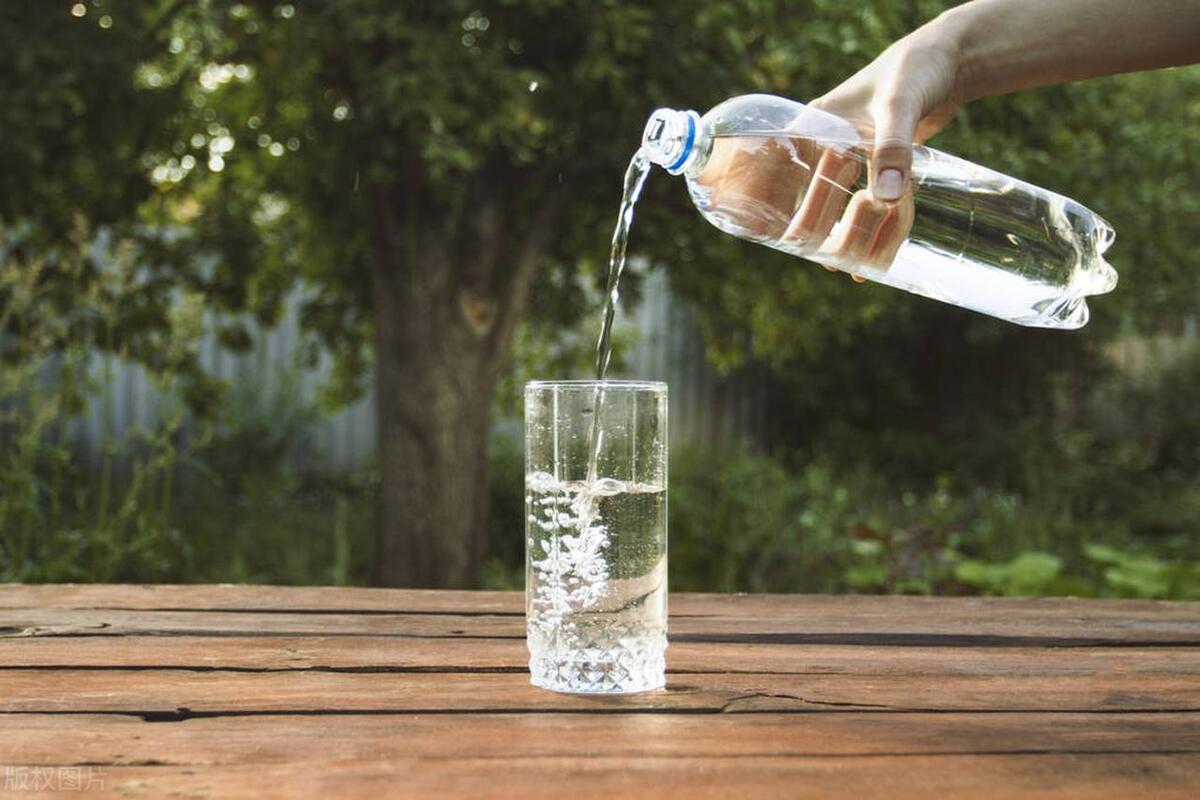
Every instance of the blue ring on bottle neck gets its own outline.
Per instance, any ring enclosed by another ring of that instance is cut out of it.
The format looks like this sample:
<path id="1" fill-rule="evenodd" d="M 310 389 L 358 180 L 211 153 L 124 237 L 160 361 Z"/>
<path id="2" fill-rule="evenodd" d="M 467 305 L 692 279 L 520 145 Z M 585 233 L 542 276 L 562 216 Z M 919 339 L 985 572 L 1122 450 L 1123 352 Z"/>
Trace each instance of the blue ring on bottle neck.
<path id="1" fill-rule="evenodd" d="M 687 117 L 688 128 L 683 151 L 678 159 L 672 164 L 666 167 L 667 171 L 673 173 L 682 167 L 689 157 L 694 145 L 695 140 L 696 128 L 694 118 L 689 114 Z"/>

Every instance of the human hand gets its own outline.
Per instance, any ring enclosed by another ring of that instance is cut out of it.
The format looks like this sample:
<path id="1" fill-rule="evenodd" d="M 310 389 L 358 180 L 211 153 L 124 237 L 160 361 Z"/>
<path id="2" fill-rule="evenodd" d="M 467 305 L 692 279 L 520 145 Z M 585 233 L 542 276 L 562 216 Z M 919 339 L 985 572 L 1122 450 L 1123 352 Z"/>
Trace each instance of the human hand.
<path id="1" fill-rule="evenodd" d="M 860 71 L 826 94 L 812 101 L 809 105 L 833 114 L 854 124 L 862 135 L 874 141 L 870 156 L 869 188 L 876 200 L 897 201 L 909 191 L 913 144 L 923 142 L 941 130 L 965 102 L 956 38 L 946 35 L 935 22 L 921 28 L 896 42 Z"/>
<path id="2" fill-rule="evenodd" d="M 910 182 L 913 142 L 925 140 L 945 126 L 961 104 L 956 38 L 944 36 L 936 25 L 929 25 L 895 43 L 863 70 L 808 106 L 835 116 L 802 114 L 793 125 L 795 136 L 736 137 L 717 141 L 699 182 L 713 192 L 711 199 L 746 236 L 818 261 L 831 270 L 846 269 L 859 281 L 856 266 L 887 270 L 910 231 L 914 213 Z M 856 190 L 864 162 L 860 149 L 846 146 L 862 139 L 869 140 L 867 188 Z"/>
<path id="3" fill-rule="evenodd" d="M 717 139 L 697 183 L 710 193 L 709 203 L 738 228 L 738 235 L 802 255 L 812 255 L 823 243 L 846 205 L 854 183 L 861 173 L 860 160 L 850 153 L 839 153 L 802 134 L 796 136 L 778 135 L 749 135 Z"/>
<path id="4" fill-rule="evenodd" d="M 850 124 L 824 114 L 803 114 L 795 121 L 795 135 L 743 136 L 718 139 L 696 183 L 710 193 L 708 204 L 719 211 L 737 234 L 819 262 L 832 271 L 845 267 L 856 280 L 864 280 L 853 271 L 864 266 L 886 271 L 908 235 L 913 219 L 913 203 L 910 195 L 888 202 L 877 201 L 867 190 L 855 191 L 866 158 L 852 147 L 859 136 Z"/>
<path id="5" fill-rule="evenodd" d="M 808 105 L 853 123 L 861 136 L 872 139 L 869 161 L 868 188 L 855 193 L 832 239 L 821 251 L 837 264 L 862 264 L 886 270 L 910 231 L 914 213 L 911 191 L 912 146 L 940 132 L 963 104 L 956 39 L 943 35 L 935 24 L 920 29 L 893 44 L 865 68 Z M 852 274 L 853 279 L 861 282 L 865 278 Z"/>

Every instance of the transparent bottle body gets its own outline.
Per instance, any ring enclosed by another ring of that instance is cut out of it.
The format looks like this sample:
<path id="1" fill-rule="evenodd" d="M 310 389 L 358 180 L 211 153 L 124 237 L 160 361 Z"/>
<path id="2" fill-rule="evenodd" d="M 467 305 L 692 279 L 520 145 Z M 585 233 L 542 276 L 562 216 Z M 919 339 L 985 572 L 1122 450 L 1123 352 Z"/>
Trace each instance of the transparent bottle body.
<path id="1" fill-rule="evenodd" d="M 723 231 L 874 281 L 1024 325 L 1066 329 L 1082 327 L 1088 320 L 1087 296 L 1112 290 L 1117 274 L 1101 257 L 1114 238 L 1111 226 L 1084 206 L 1063 196 L 931 148 L 916 146 L 909 194 L 894 203 L 879 203 L 868 191 L 870 145 L 849 122 L 794 101 L 767 95 L 748 95 L 725 102 L 703 116 L 696 154 L 685 173 L 692 201 L 708 221 Z"/>

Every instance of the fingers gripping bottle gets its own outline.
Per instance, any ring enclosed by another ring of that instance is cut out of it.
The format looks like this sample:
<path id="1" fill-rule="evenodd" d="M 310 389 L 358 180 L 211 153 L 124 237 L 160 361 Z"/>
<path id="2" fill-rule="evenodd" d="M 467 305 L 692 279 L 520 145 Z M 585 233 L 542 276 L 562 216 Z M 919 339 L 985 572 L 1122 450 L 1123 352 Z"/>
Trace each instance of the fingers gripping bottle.
<path id="1" fill-rule="evenodd" d="M 852 124 L 836 116 L 779 96 L 747 95 L 724 101 L 702 117 L 695 112 L 660 109 L 651 114 L 641 146 L 648 159 L 685 178 L 693 202 L 708 221 L 725 232 L 884 284 L 1027 326 L 1066 329 L 1081 328 L 1089 318 L 1086 297 L 1114 289 L 1117 272 L 1101 257 L 1115 238 L 1113 228 L 1096 214 L 1071 199 L 930 148 L 915 146 L 909 194 L 894 202 L 880 202 L 869 193 L 867 180 L 871 143 Z"/>

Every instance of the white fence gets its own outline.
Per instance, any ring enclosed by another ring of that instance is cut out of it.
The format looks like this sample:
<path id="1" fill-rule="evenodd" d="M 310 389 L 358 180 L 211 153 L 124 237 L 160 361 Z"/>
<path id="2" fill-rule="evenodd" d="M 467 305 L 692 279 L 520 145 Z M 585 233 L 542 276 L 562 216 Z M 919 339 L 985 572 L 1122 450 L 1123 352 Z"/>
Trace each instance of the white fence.
<path id="1" fill-rule="evenodd" d="M 671 293 L 666 275 L 656 270 L 645 277 L 642 301 L 626 320 L 636 331 L 636 342 L 626 371 L 631 378 L 665 380 L 669 385 L 671 440 L 674 444 L 695 444 L 717 448 L 739 446 L 753 448 L 764 439 L 767 397 L 764 382 L 744 373 L 722 379 L 708 363 L 694 308 Z"/>
<path id="2" fill-rule="evenodd" d="M 200 358 L 203 367 L 213 376 L 233 383 L 246 382 L 254 391 L 239 394 L 255 395 L 262 409 L 267 407 L 272 392 L 288 371 L 292 371 L 300 397 L 295 400 L 300 404 L 314 403 L 319 388 L 329 377 L 330 361 L 326 354 L 315 369 L 299 367 L 298 356 L 303 342 L 296 298 L 291 298 L 279 323 L 269 329 L 250 325 L 255 344 L 249 351 L 238 353 L 221 347 L 213 333 L 207 333 L 201 341 Z M 138 427 L 152 428 L 159 422 L 163 400 L 141 366 L 105 353 L 92 356 L 91 375 L 97 376 L 99 387 L 86 415 L 75 421 L 71 434 L 87 456 L 96 460 L 105 441 L 125 437 Z M 337 472 L 352 471 L 373 457 L 376 439 L 376 407 L 373 383 L 366 394 L 354 403 L 322 417 L 310 434 L 319 469 Z"/>
<path id="3" fill-rule="evenodd" d="M 765 392 L 759 382 L 719 378 L 706 361 L 702 339 L 692 310 L 671 293 L 666 276 L 659 270 L 645 276 L 641 303 L 621 315 L 617 323 L 636 337 L 622 377 L 665 380 L 669 385 L 672 443 L 694 443 L 718 447 L 759 442 L 765 414 Z M 222 348 L 210 333 L 202 342 L 201 356 L 204 367 L 214 376 L 231 381 L 249 381 L 264 405 L 283 370 L 296 369 L 300 402 L 311 402 L 328 375 L 329 366 L 327 357 L 316 369 L 299 369 L 296 358 L 303 340 L 295 301 L 290 303 L 282 320 L 271 329 L 253 329 L 255 346 L 246 353 L 234 353 Z M 162 400 L 140 366 L 106 355 L 93 356 L 93 374 L 101 377 L 101 397 L 107 392 L 106 401 L 95 400 L 85 416 L 75 422 L 73 433 L 87 454 L 95 459 L 104 441 L 125 435 L 137 426 L 152 428 L 160 417 Z M 350 471 L 370 461 L 375 451 L 377 421 L 374 388 L 352 405 L 324 417 L 313 432 L 313 445 L 321 470 Z"/>

